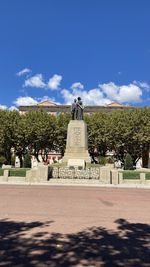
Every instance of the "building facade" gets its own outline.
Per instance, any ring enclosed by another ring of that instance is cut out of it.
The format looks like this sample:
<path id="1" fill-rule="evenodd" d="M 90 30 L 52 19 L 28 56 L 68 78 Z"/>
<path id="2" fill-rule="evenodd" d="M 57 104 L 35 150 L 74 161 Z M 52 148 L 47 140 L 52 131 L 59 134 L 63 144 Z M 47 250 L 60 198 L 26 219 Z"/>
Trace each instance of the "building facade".
<path id="1" fill-rule="evenodd" d="M 23 106 L 19 106 L 19 110 L 20 114 L 23 114 L 29 111 L 32 111 L 43 110 L 50 114 L 56 115 L 56 116 L 61 113 L 70 113 L 71 111 L 71 106 L 69 105 L 59 105 L 53 102 L 51 102 L 47 100 L 46 100 L 39 103 L 37 105 Z M 118 103 L 112 102 L 114 103 L 109 104 L 105 106 L 85 106 L 84 111 L 85 114 L 90 114 L 98 112 L 110 112 L 118 110 L 129 109 L 133 108 L 134 107 L 122 105 Z"/>

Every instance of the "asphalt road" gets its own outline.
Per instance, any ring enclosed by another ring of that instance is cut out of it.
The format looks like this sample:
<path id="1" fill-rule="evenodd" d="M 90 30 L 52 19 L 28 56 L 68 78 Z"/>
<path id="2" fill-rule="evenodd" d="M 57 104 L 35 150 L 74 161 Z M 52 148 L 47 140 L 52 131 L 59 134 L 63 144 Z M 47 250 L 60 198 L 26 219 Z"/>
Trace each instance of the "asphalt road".
<path id="1" fill-rule="evenodd" d="M 150 265 L 150 190 L 138 189 L 129 189 L 71 186 L 44 186 L 0 185 L 0 266 L 49 266 L 53 267 L 60 266 L 102 266 L 106 267 L 111 266 L 133 266 L 137 267 L 142 266 L 146 267 Z"/>

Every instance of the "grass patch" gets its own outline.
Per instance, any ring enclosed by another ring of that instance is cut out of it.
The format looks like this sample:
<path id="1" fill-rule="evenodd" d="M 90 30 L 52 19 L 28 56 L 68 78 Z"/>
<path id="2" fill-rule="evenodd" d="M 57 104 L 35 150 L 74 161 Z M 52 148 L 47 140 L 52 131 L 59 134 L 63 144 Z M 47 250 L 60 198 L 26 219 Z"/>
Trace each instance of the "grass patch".
<path id="1" fill-rule="evenodd" d="M 9 170 L 9 176 L 21 177 L 25 177 L 26 175 L 26 171 L 31 169 L 27 168 L 17 168 L 19 169 L 15 168 L 13 170 L 13 168 Z"/>
<path id="2" fill-rule="evenodd" d="M 123 173 L 123 179 L 140 179 L 140 172 L 134 171 L 125 171 L 121 172 Z"/>
<path id="3" fill-rule="evenodd" d="M 150 180 L 150 172 L 146 172 L 145 178 L 147 179 L 145 180 Z"/>
<path id="4" fill-rule="evenodd" d="M 4 174 L 4 170 L 0 168 L 0 176 L 3 176 Z"/>

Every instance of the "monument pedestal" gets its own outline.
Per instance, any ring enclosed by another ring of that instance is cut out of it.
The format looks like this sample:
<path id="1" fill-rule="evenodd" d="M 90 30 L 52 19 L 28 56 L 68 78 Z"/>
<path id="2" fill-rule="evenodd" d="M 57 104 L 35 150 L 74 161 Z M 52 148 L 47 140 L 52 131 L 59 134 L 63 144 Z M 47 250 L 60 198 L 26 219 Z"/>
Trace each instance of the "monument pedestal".
<path id="1" fill-rule="evenodd" d="M 68 125 L 67 135 L 66 150 L 64 156 L 62 160 L 64 162 L 68 162 L 69 159 L 76 160 L 76 159 L 79 160 L 79 159 L 83 160 L 87 163 L 91 163 L 91 159 L 88 152 L 88 144 L 87 131 L 87 127 L 86 123 L 82 120 L 71 120 Z"/>

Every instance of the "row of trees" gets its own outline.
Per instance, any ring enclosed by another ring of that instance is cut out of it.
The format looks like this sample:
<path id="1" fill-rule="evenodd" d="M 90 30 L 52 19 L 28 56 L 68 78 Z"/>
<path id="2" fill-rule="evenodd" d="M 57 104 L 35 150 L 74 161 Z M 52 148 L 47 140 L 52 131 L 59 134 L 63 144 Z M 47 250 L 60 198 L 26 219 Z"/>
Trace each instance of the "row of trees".
<path id="1" fill-rule="evenodd" d="M 137 160 L 149 150 L 150 138 L 150 108 L 144 108 L 142 109 L 136 109 L 117 111 L 109 113 L 97 113 L 89 115 L 85 115 L 84 118 L 88 126 L 88 135 L 89 151 L 93 159 L 101 155 L 105 156 L 107 150 L 114 151 L 116 158 L 124 162 L 124 158 L 127 152 L 131 155 L 134 163 L 135 164 Z M 48 150 L 60 150 L 63 156 L 65 147 L 67 131 L 67 126 L 70 119 L 70 114 L 61 114 L 56 117 L 43 111 L 35 111 L 29 112 L 24 115 L 20 115 L 17 111 L 0 110 L 0 155 L 4 156 L 9 164 L 11 161 L 11 149 L 14 148 L 15 152 L 20 158 L 28 152 L 37 156 L 40 150 L 45 150 L 45 154 L 47 154 Z"/>
<path id="2" fill-rule="evenodd" d="M 135 165 L 139 158 L 143 157 L 147 161 L 147 155 L 149 151 L 150 137 L 150 108 L 144 108 L 140 109 L 132 109 L 112 112 L 112 113 L 98 113 L 86 118 L 86 120 L 89 126 L 89 148 L 92 155 L 96 147 L 99 155 L 105 155 L 107 150 L 113 150 L 116 158 L 121 160 L 123 163 L 126 153 L 130 154 L 133 160 L 133 164 Z M 147 163 L 145 161 L 145 166 Z"/>
<path id="3" fill-rule="evenodd" d="M 9 165 L 11 163 L 12 147 L 14 150 L 16 155 L 19 155 L 21 161 L 23 156 L 27 153 L 33 154 L 37 157 L 40 150 L 44 150 L 46 155 L 48 152 L 48 150 L 60 150 L 63 155 L 65 145 L 66 135 L 66 131 L 70 116 L 69 114 L 64 115 L 62 114 L 56 118 L 55 116 L 47 114 L 46 112 L 40 111 L 35 111 L 24 114 L 26 115 L 21 115 L 16 111 L 0 110 L 0 155 L 4 157 Z"/>

